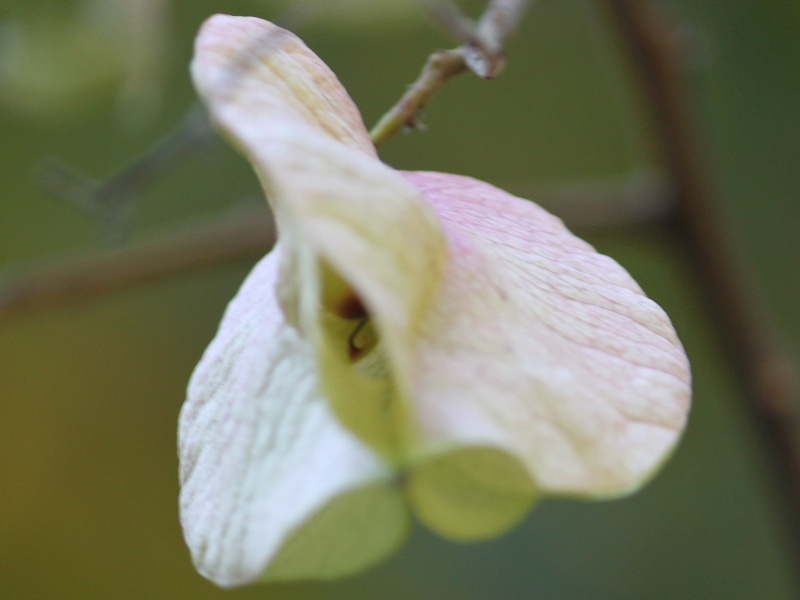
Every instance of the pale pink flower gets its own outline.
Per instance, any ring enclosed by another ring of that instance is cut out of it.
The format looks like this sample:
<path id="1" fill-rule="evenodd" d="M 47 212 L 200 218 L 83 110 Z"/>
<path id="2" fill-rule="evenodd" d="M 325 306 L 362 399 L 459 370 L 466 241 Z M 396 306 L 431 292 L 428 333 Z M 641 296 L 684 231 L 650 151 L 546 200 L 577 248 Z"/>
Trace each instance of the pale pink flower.
<path id="1" fill-rule="evenodd" d="M 218 333 L 193 375 L 180 420 L 181 517 L 186 539 L 200 573 L 225 587 L 264 579 L 333 578 L 365 568 L 397 548 L 408 532 L 412 514 L 441 535 L 460 541 L 498 536 L 518 522 L 542 495 L 606 498 L 629 493 L 643 484 L 671 452 L 684 426 L 690 399 L 688 360 L 667 317 L 620 266 L 568 232 L 560 221 L 534 204 L 467 177 L 435 173 L 400 173 L 380 163 L 355 106 L 331 71 L 294 35 L 260 19 L 214 16 L 199 33 L 192 72 L 197 87 L 219 129 L 250 159 L 263 184 L 278 223 L 279 243 L 254 269 L 227 310 Z"/>

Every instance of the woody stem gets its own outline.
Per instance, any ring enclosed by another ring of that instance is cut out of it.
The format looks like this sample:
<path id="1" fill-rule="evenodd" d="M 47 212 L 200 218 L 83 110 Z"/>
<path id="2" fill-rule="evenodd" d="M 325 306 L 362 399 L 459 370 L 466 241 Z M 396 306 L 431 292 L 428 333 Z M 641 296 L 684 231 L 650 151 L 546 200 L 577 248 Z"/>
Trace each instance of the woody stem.
<path id="1" fill-rule="evenodd" d="M 442 23 L 464 42 L 460 47 L 431 54 L 418 78 L 398 101 L 378 122 L 369 133 L 376 148 L 404 128 L 418 126 L 418 114 L 447 80 L 470 69 L 483 78 L 490 79 L 498 75 L 504 64 L 503 44 L 508 36 L 516 29 L 530 0 L 491 0 L 480 19 L 474 23 L 464 17 L 449 5 L 442 5 L 437 12 Z"/>
<path id="2" fill-rule="evenodd" d="M 747 408 L 763 434 L 764 445 L 769 450 L 776 477 L 784 492 L 786 529 L 792 533 L 797 559 L 800 563 L 800 429 L 797 424 L 800 405 L 800 380 L 792 360 L 769 320 L 735 246 L 728 234 L 724 214 L 719 210 L 718 196 L 705 158 L 708 154 L 698 138 L 697 120 L 686 83 L 685 73 L 668 19 L 655 2 L 636 0 L 607 0 L 607 5 L 633 58 L 637 77 L 653 115 L 666 168 L 676 188 L 677 202 L 671 226 L 687 250 L 687 256 L 695 268 L 697 284 L 704 293 L 721 340 L 748 400 Z"/>

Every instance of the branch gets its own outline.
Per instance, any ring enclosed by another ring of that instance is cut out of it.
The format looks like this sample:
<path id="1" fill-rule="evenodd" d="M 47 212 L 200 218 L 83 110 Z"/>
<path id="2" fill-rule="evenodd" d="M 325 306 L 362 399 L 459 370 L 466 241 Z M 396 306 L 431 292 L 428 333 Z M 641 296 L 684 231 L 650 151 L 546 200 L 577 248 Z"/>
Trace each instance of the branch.
<path id="1" fill-rule="evenodd" d="M 675 45 L 674 27 L 654 2 L 638 0 L 607 0 L 607 4 L 636 63 L 638 77 L 653 114 L 664 155 L 664 163 L 677 187 L 678 197 L 676 228 L 687 247 L 689 258 L 696 268 L 698 285 L 704 291 L 721 338 L 745 392 L 752 417 L 761 429 L 765 446 L 770 449 L 777 477 L 784 490 L 786 521 L 793 534 L 797 560 L 800 560 L 800 432 L 798 428 L 798 410 L 800 406 L 800 381 L 791 356 L 787 352 L 766 314 L 753 282 L 747 277 L 744 263 L 727 233 L 726 221 L 718 205 L 718 196 L 705 160 L 706 152 L 697 138 L 696 118 L 687 88 L 681 48 Z"/>
<path id="2" fill-rule="evenodd" d="M 40 171 L 40 178 L 44 187 L 56 196 L 66 199 L 87 215 L 97 220 L 101 227 L 101 232 L 105 238 L 124 238 L 131 226 L 125 218 L 135 197 L 146 187 L 177 163 L 203 148 L 216 136 L 203 106 L 194 105 L 178 127 L 147 150 L 116 174 L 102 181 L 97 181 L 86 177 L 55 160 L 46 161 Z"/>
<path id="3" fill-rule="evenodd" d="M 661 172 L 647 169 L 634 171 L 616 179 L 606 180 L 577 181 L 564 184 L 544 186 L 540 183 L 529 184 L 510 182 L 502 186 L 508 191 L 525 198 L 529 198 L 545 209 L 562 219 L 569 228 L 582 234 L 610 231 L 639 226 L 650 226 L 664 224 L 674 214 L 676 206 L 676 192 L 670 178 Z"/>
<path id="4" fill-rule="evenodd" d="M 498 75 L 504 65 L 503 44 L 519 23 L 523 13 L 530 0 L 491 0 L 480 19 L 474 23 L 465 17 L 450 4 L 441 5 L 436 12 L 443 24 L 465 43 L 454 49 L 436 52 L 429 57 L 419 77 L 401 98 L 379 121 L 369 133 L 376 148 L 405 127 L 419 128 L 418 114 L 433 96 L 449 79 L 470 69 L 482 78 L 491 79 Z"/>
<path id="5" fill-rule="evenodd" d="M 243 204 L 225 214 L 199 220 L 176 230 L 172 229 L 159 232 L 142 241 L 124 247 L 67 259 L 57 264 L 15 269 L 0 276 L 0 322 L 10 317 L 42 308 L 59 306 L 79 302 L 114 290 L 192 270 L 262 255 L 273 245 L 275 235 L 268 209 L 264 202 Z"/>
<path id="6" fill-rule="evenodd" d="M 274 243 L 275 233 L 266 203 L 242 203 L 225 214 L 199 220 L 177 229 L 165 229 L 125 246 L 68 258 L 57 264 L 31 265 L 0 272 L 0 321 L 39 309 L 73 304 L 135 285 L 153 281 L 187 271 L 263 255 Z M 565 186 L 557 185 L 544 187 L 539 184 L 509 184 L 508 189 L 525 197 L 532 197 L 541 205 L 562 218 L 571 229 L 592 232 L 662 222 L 674 206 L 674 191 L 662 175 L 651 171 L 637 171 L 618 180 L 577 182 Z"/>

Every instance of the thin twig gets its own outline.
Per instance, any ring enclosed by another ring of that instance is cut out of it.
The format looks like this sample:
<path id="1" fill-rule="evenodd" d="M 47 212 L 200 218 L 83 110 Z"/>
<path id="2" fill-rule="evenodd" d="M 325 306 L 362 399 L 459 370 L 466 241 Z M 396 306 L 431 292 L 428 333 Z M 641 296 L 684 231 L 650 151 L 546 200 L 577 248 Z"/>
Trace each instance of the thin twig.
<path id="1" fill-rule="evenodd" d="M 752 417 L 763 433 L 763 443 L 772 452 L 771 461 L 784 491 L 786 525 L 792 533 L 796 560 L 800 562 L 800 437 L 798 425 L 798 410 L 800 406 L 800 379 L 790 357 L 769 320 L 736 248 L 727 233 L 724 214 L 718 208 L 718 196 L 705 159 L 706 152 L 697 138 L 697 122 L 687 88 L 681 48 L 675 46 L 674 28 L 665 14 L 654 2 L 637 0 L 608 0 L 608 5 L 635 60 L 640 82 L 653 114 L 663 150 L 665 166 L 677 186 L 678 197 L 676 227 L 696 268 L 698 285 L 706 294 L 717 329 L 745 392 Z"/>
<path id="2" fill-rule="evenodd" d="M 179 229 L 168 229 L 126 246 L 66 259 L 60 263 L 41 266 L 19 267 L 0 276 L 0 322 L 7 318 L 46 307 L 54 307 L 78 302 L 147 281 L 231 261 L 263 255 L 273 245 L 275 235 L 269 212 L 264 202 L 248 202 L 236 207 L 225 214 L 198 220 Z"/>
<path id="3" fill-rule="evenodd" d="M 436 52 L 429 57 L 418 79 L 372 129 L 370 135 L 376 147 L 406 127 L 419 128 L 418 116 L 421 110 L 447 80 L 470 69 L 483 78 L 490 79 L 498 75 L 504 64 L 503 43 L 520 22 L 522 15 L 531 0 L 492 0 L 478 22 L 474 24 L 450 8 L 439 8 L 438 15 L 451 31 L 460 37 L 465 43 L 454 49 Z"/>
<path id="4" fill-rule="evenodd" d="M 407 127 L 415 128 L 419 126 L 417 121 L 420 110 L 443 84 L 452 77 L 466 71 L 467 67 L 464 58 L 462 49 L 458 48 L 452 50 L 442 51 L 432 54 L 428 59 L 419 78 L 390 110 L 379 121 L 369 133 L 376 148 L 393 135 Z"/>
<path id="5" fill-rule="evenodd" d="M 130 224 L 125 222 L 124 216 L 129 213 L 130 206 L 140 192 L 168 170 L 206 146 L 216 136 L 204 108 L 198 104 L 190 108 L 180 125 L 116 174 L 106 179 L 99 181 L 88 178 L 56 160 L 47 160 L 40 170 L 40 179 L 45 188 L 55 195 L 68 200 L 84 213 L 97 220 L 105 237 L 122 238 L 131 229 Z"/>

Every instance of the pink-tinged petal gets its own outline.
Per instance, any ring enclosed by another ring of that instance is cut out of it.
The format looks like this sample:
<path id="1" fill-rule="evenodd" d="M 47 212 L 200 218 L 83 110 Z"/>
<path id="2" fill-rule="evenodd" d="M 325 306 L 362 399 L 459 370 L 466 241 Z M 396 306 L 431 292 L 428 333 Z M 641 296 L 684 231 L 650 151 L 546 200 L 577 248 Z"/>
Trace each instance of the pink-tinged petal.
<path id="1" fill-rule="evenodd" d="M 357 571 L 385 557 L 405 538 L 409 520 L 403 499 L 393 483 L 393 474 L 384 462 L 340 424 L 321 395 L 312 347 L 285 323 L 274 295 L 280 252 L 277 248 L 254 269 L 228 308 L 217 335 L 193 375 L 180 419 L 179 438 L 181 492 L 180 503 L 184 533 L 198 571 L 221 586 L 232 586 L 260 579 L 331 578 Z"/>
<path id="2" fill-rule="evenodd" d="M 559 220 L 537 206 L 484 183 L 465 177 L 433 173 L 407 173 L 405 177 L 423 193 L 441 218 L 451 247 L 446 278 L 412 349 L 414 361 L 411 386 L 416 412 L 409 426 L 409 444 L 426 470 L 425 458 L 436 456 L 439 482 L 446 478 L 447 452 L 453 452 L 452 472 L 466 473 L 464 449 L 475 448 L 481 460 L 494 455 L 495 466 L 483 467 L 475 459 L 471 480 L 494 479 L 483 487 L 497 491 L 498 498 L 525 495 L 526 484 L 511 464 L 518 460 L 530 477 L 527 492 L 602 497 L 624 494 L 639 487 L 669 455 L 684 428 L 690 402 L 690 374 L 686 356 L 665 312 L 647 297 L 623 268 L 571 234 Z M 455 528 L 440 521 L 460 510 L 458 497 L 447 506 L 447 492 L 413 481 L 410 485 L 421 515 L 432 527 L 454 537 L 481 537 L 489 533 L 457 524 Z M 511 523 L 514 510 L 504 512 Z M 513 475 L 500 475 L 505 468 Z"/>
<path id="3" fill-rule="evenodd" d="M 262 181 L 274 210 L 284 251 L 278 295 L 288 320 L 316 345 L 325 392 L 338 417 L 361 438 L 388 456 L 396 454 L 395 430 L 406 401 L 405 351 L 445 271 L 446 241 L 433 209 L 404 178 L 334 127 L 344 112 L 346 123 L 354 122 L 352 103 L 324 65 L 292 34 L 258 19 L 216 16 L 205 23 L 198 38 L 193 70 L 196 85 L 215 123 L 249 157 Z M 347 351 L 349 336 L 345 326 L 354 305 L 376 322 L 394 378 L 376 377 L 352 367 Z M 301 85 L 296 82 L 323 82 L 324 89 Z M 313 118 L 301 109 L 306 106 L 316 107 Z"/>

